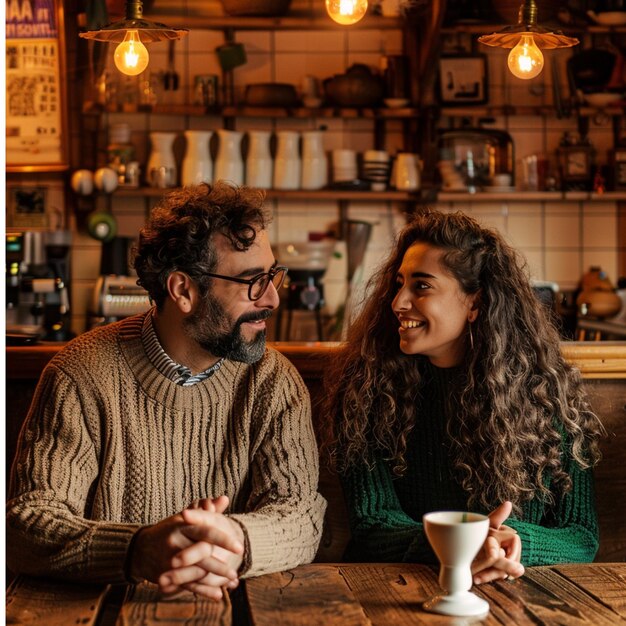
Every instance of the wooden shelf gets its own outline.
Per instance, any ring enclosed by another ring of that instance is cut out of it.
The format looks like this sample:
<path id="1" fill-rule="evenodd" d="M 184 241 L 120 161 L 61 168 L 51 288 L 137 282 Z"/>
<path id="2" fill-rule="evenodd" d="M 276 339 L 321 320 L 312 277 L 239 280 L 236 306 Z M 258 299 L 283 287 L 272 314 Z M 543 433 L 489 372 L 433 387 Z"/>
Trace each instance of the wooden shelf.
<path id="1" fill-rule="evenodd" d="M 454 25 L 442 27 L 441 33 L 447 35 L 454 35 L 461 33 L 480 35 L 489 34 L 499 31 L 510 24 L 474 24 L 476 23 L 468 24 L 459 23 Z M 606 26 L 594 24 L 573 26 L 561 24 L 556 24 L 554 28 L 568 34 L 581 34 L 588 33 L 592 34 L 615 33 L 626 33 L 626 25 Z"/>
<path id="2" fill-rule="evenodd" d="M 161 22 L 173 28 L 180 28 L 214 30 L 328 30 L 345 31 L 346 27 L 335 23 L 326 13 L 304 13 L 290 12 L 287 16 L 277 17 L 261 17 L 196 15 L 166 14 L 149 14 L 145 12 L 143 16 L 152 21 Z M 359 29 L 391 30 L 402 28 L 404 21 L 398 17 L 387 17 L 368 14 L 356 24 L 350 26 L 350 30 Z"/>
<path id="3" fill-rule="evenodd" d="M 179 104 L 169 105 L 165 104 L 157 105 L 100 105 L 93 102 L 87 102 L 82 106 L 85 114 L 119 113 L 134 114 L 141 113 L 159 115 L 182 115 L 200 117 L 212 116 L 221 117 L 250 117 L 283 118 L 288 117 L 303 119 L 310 118 L 376 119 L 410 119 L 418 117 L 419 113 L 418 108 L 406 107 L 402 108 L 370 107 L 344 107 L 326 106 L 317 108 L 295 107 L 255 107 L 243 105 L 239 106 L 207 107 L 196 105 Z"/>
<path id="4" fill-rule="evenodd" d="M 359 201 L 416 202 L 421 198 L 419 192 L 387 191 L 382 192 L 368 191 L 359 191 L 332 189 L 312 190 L 278 190 L 270 189 L 265 191 L 267 199 L 290 200 L 318 200 L 341 201 Z M 165 188 L 141 187 L 139 188 L 118 188 L 113 195 L 124 197 L 161 197 L 177 188 Z"/>
<path id="5" fill-rule="evenodd" d="M 542 105 L 538 106 L 484 105 L 474 106 L 444 107 L 440 107 L 441 117 L 482 117 L 513 116 L 556 116 L 556 108 L 553 106 Z M 599 113 L 603 113 L 612 117 L 620 117 L 624 115 L 626 108 L 624 105 L 614 105 L 616 104 L 601 108 L 585 106 L 581 107 L 575 107 L 570 110 L 571 116 L 591 117 Z M 439 107 L 434 106 L 432 108 L 439 109 Z"/>
<path id="6" fill-rule="evenodd" d="M 552 201 L 591 202 L 626 202 L 626 191 L 610 191 L 600 194 L 589 191 L 525 191 L 517 190 L 513 192 L 494 193 L 481 191 L 474 193 L 463 191 L 439 191 L 436 195 L 436 202 L 479 202 L 483 203 L 490 202 L 548 202 Z"/>

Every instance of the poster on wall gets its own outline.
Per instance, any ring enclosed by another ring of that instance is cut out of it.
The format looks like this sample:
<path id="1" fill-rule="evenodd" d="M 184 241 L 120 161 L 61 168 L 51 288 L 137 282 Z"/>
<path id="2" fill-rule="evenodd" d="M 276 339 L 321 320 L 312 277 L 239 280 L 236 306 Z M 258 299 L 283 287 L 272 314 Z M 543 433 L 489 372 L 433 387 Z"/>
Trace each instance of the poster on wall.
<path id="1" fill-rule="evenodd" d="M 61 70 L 63 66 L 62 25 L 53 0 L 7 0 L 6 7 L 6 161 L 8 170 L 33 169 L 62 169 L 66 167 L 65 145 L 64 104 L 63 100 L 65 87 Z"/>

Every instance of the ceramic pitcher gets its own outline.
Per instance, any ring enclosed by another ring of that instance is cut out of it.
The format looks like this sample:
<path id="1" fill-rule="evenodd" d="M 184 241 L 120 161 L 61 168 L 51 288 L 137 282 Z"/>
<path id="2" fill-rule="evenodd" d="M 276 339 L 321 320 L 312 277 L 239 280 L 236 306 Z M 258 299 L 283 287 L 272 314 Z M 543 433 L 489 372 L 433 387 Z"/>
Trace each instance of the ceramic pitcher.
<path id="1" fill-rule="evenodd" d="M 212 135 L 212 131 L 187 130 L 183 133 L 186 139 L 186 150 L 181 169 L 181 184 L 184 186 L 198 184 L 205 182 L 210 184 L 213 179 L 213 165 L 210 154 L 209 147 L 209 142 Z"/>
<path id="2" fill-rule="evenodd" d="M 321 189 L 327 185 L 328 179 L 328 162 L 323 143 L 323 131 L 308 131 L 303 133 L 302 138 L 302 180 L 301 185 L 302 189 L 311 190 Z"/>
<path id="3" fill-rule="evenodd" d="M 150 132 L 150 138 L 152 147 L 147 167 L 146 175 L 148 184 L 153 187 L 163 188 L 176 186 L 177 182 L 177 168 L 173 150 L 173 144 L 177 134 L 173 132 Z"/>
<path id="4" fill-rule="evenodd" d="M 292 190 L 299 189 L 301 184 L 301 161 L 299 153 L 299 132 L 295 131 L 277 131 L 277 148 L 274 169 L 274 173 L 273 180 L 275 189 Z"/>
<path id="5" fill-rule="evenodd" d="M 220 129 L 216 131 L 219 139 L 218 153 L 215 163 L 214 179 L 228 181 L 237 185 L 242 185 L 244 181 L 244 171 L 243 160 L 241 154 L 241 144 L 243 132 Z"/>
<path id="6" fill-rule="evenodd" d="M 273 163 L 270 151 L 270 141 L 271 133 L 268 131 L 255 130 L 248 133 L 249 139 L 249 145 L 248 154 L 246 160 L 246 169 L 245 178 L 247 186 L 268 189 L 272 187 L 273 167 Z"/>

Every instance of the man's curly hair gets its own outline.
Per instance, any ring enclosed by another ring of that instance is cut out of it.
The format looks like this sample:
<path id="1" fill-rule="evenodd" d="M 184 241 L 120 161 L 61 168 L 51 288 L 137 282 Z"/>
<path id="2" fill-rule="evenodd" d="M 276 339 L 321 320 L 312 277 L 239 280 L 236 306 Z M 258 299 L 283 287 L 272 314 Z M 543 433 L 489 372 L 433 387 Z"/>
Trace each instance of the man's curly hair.
<path id="1" fill-rule="evenodd" d="M 213 185 L 204 184 L 186 187 L 168 194 L 153 210 L 150 218 L 140 233 L 134 264 L 138 277 L 138 284 L 145 288 L 159 309 L 167 296 L 167 277 L 175 270 L 183 271 L 196 281 L 200 288 L 205 288 L 210 278 L 205 277 L 206 273 L 214 272 L 218 262 L 217 254 L 211 240 L 215 234 L 221 234 L 231 241 L 233 250 L 244 251 L 252 245 L 259 231 L 265 229 L 271 219 L 270 214 L 264 206 L 264 193 L 250 188 L 233 186 L 227 183 L 219 181 Z"/>

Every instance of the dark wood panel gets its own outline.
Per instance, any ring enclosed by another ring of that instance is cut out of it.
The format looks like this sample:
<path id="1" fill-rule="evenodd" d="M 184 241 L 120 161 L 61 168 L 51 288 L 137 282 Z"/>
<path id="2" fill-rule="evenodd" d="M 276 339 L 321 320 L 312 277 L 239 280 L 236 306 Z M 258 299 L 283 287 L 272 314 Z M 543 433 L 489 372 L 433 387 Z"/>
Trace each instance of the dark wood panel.
<path id="1" fill-rule="evenodd" d="M 596 497 L 596 505 L 600 529 L 600 547 L 595 561 L 626 561 L 626 381 L 588 380 L 585 385 L 588 396 L 594 410 L 601 420 L 607 432 L 607 436 L 601 442 L 602 459 L 594 470 Z"/>

